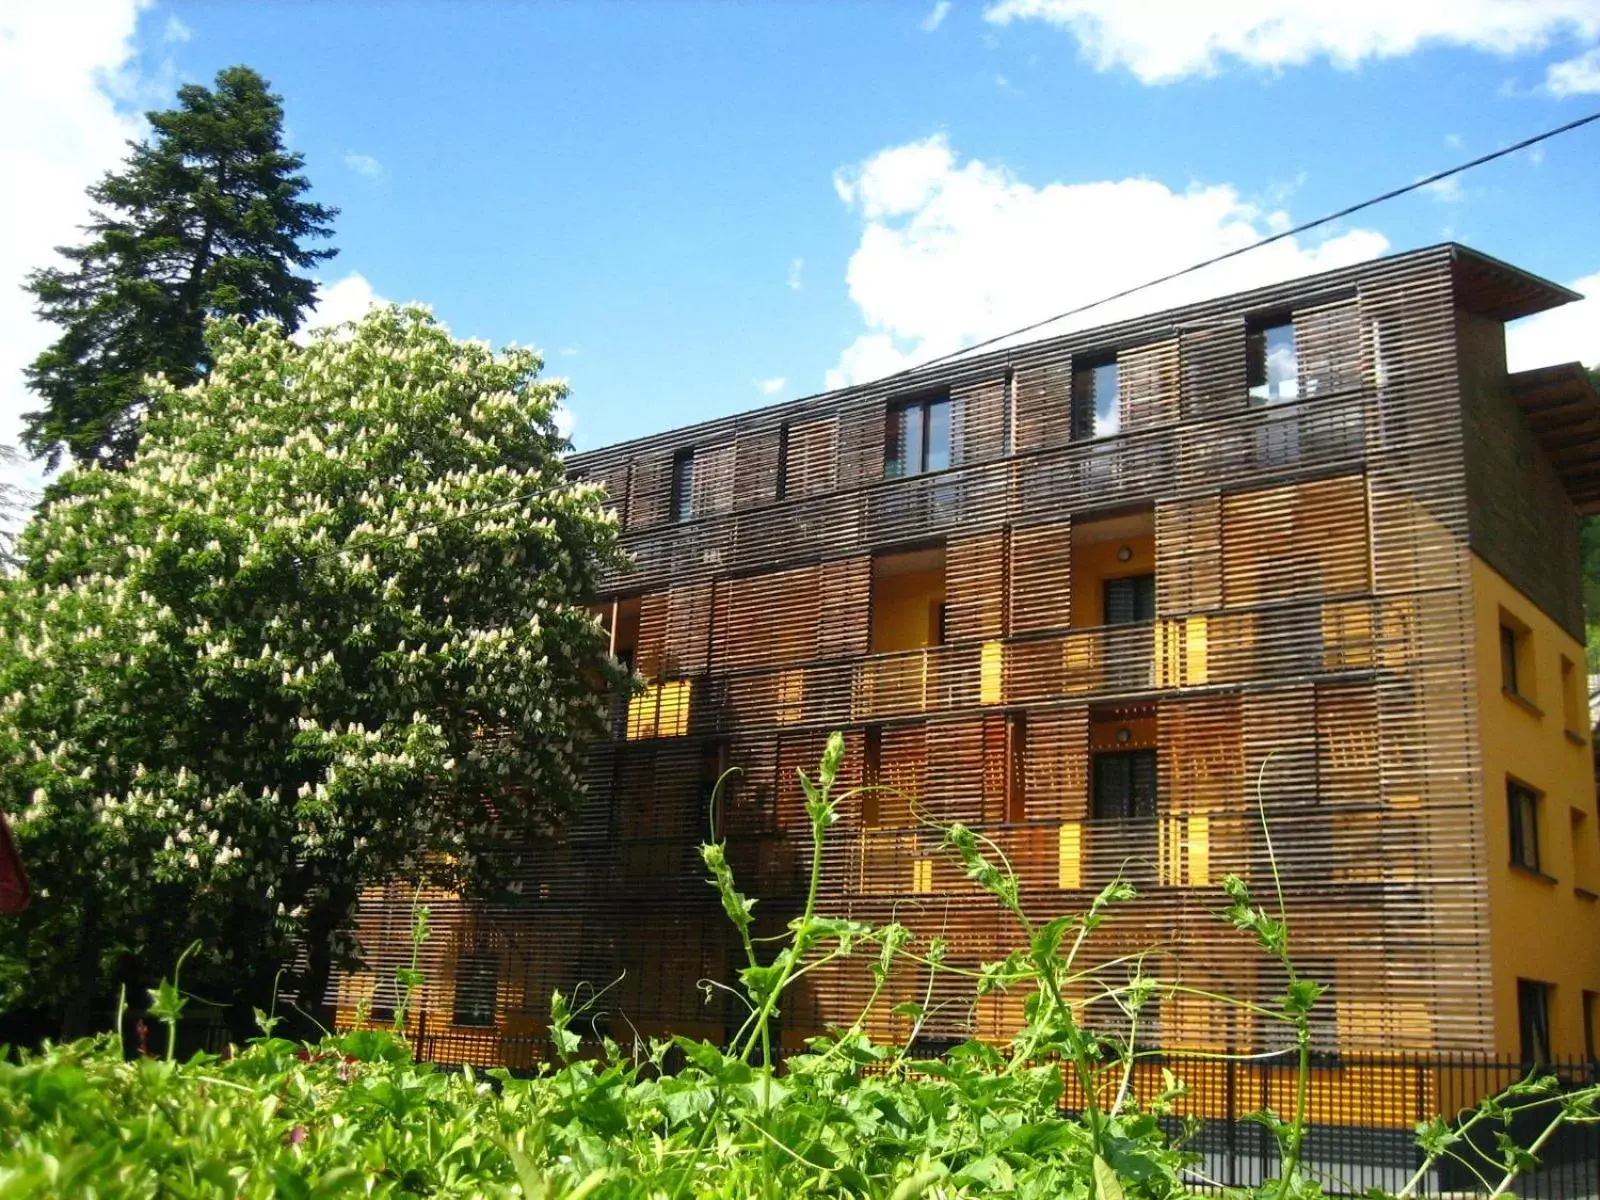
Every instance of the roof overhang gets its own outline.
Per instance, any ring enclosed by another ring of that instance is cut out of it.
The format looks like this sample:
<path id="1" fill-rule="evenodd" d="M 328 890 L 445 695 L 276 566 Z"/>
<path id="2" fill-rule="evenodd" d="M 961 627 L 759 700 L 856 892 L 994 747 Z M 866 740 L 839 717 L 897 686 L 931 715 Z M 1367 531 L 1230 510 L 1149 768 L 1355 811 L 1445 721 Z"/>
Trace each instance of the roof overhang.
<path id="1" fill-rule="evenodd" d="M 1503 321 L 1513 320 L 1551 309 L 1583 297 L 1573 290 L 1461 245 L 1451 245 L 1453 283 L 1456 302 L 1464 310 Z"/>
<path id="2" fill-rule="evenodd" d="M 1507 376 L 1510 394 L 1552 464 L 1577 511 L 1585 515 L 1600 514 L 1600 394 L 1583 366 L 1575 362 L 1512 373 Z"/>

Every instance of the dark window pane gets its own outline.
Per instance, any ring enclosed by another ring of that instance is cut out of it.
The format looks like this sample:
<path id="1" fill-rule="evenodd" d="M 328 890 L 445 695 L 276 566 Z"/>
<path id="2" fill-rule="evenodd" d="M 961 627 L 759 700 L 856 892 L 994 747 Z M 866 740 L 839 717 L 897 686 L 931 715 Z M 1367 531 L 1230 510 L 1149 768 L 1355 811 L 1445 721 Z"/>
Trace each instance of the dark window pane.
<path id="1" fill-rule="evenodd" d="M 1247 335 L 1247 359 L 1249 394 L 1252 400 L 1269 404 L 1291 401 L 1298 398 L 1298 367 L 1294 328 L 1291 321 L 1253 328 Z"/>
<path id="2" fill-rule="evenodd" d="M 790 430 L 788 423 L 784 423 L 779 429 L 778 436 L 775 497 L 780 500 L 786 498 L 788 487 L 788 469 Z"/>
<path id="3" fill-rule="evenodd" d="M 1550 1062 L 1549 999 L 1549 986 L 1541 982 L 1518 979 L 1518 1009 L 1522 1059 L 1525 1064 L 1543 1064 Z"/>
<path id="4" fill-rule="evenodd" d="M 687 520 L 693 516 L 694 459 L 692 451 L 676 455 L 673 463 L 671 503 L 671 519 L 675 521 Z"/>
<path id="5" fill-rule="evenodd" d="M 927 403 L 925 413 L 926 427 L 926 450 L 923 471 L 941 471 L 951 466 L 951 405 L 949 399 L 938 399 Z"/>
<path id="6" fill-rule="evenodd" d="M 1109 625 L 1119 625 L 1154 620 L 1154 575 L 1144 575 L 1104 581 L 1104 624 Z"/>
<path id="7" fill-rule="evenodd" d="M 1130 796 L 1131 816 L 1137 819 L 1154 818 L 1156 814 L 1157 790 L 1157 772 L 1156 753 L 1152 748 L 1128 752 L 1130 760 Z"/>
<path id="8" fill-rule="evenodd" d="M 1096 820 L 1119 820 L 1152 818 L 1156 815 L 1157 799 L 1157 757 L 1154 749 L 1098 753 L 1093 759 L 1093 787 L 1092 810 Z"/>
<path id="9" fill-rule="evenodd" d="M 905 435 L 906 411 L 902 406 L 888 409 L 886 414 L 885 437 L 885 478 L 895 478 L 907 474 L 906 444 Z"/>
<path id="10" fill-rule="evenodd" d="M 1538 796 L 1531 790 L 1514 782 L 1507 785 L 1511 863 L 1536 872 L 1540 870 L 1540 855 L 1538 821 Z"/>
<path id="11" fill-rule="evenodd" d="M 1120 753 L 1102 753 L 1094 757 L 1093 800 L 1093 817 L 1098 820 L 1125 820 L 1129 814 L 1131 791 L 1131 770 L 1127 755 Z"/>
<path id="12" fill-rule="evenodd" d="M 1505 691 L 1515 694 L 1519 694 L 1517 663 L 1517 635 L 1515 631 L 1505 626 L 1500 626 L 1500 640 L 1502 675 L 1502 686 Z"/>

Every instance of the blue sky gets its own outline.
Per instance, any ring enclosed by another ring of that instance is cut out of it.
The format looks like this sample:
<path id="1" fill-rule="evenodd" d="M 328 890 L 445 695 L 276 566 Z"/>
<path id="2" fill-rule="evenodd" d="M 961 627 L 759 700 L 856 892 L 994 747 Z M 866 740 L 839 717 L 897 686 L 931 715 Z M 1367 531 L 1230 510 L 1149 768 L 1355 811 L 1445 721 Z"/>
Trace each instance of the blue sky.
<path id="1" fill-rule="evenodd" d="M 331 317 L 357 312 L 370 296 L 427 302 L 458 334 L 538 345 L 573 388 L 574 441 L 584 448 L 867 377 L 1064 308 L 1600 108 L 1600 0 L 1438 0 L 1132 5 L 1104 0 L 959 0 L 955 3 L 462 3 L 23 3 L 0 22 L 0 104 L 35 115 L 30 130 L 0 135 L 0 172 L 43 181 L 31 200 L 6 200 L 19 242 L 0 252 L 0 273 L 16 278 L 70 233 L 75 190 L 114 163 L 143 106 L 166 105 L 175 86 L 241 61 L 261 71 L 284 97 L 291 143 L 304 153 L 317 198 L 338 206 L 337 258 L 323 268 Z M 1600 125 L 1465 176 L 1457 186 L 1407 198 L 1151 299 L 1162 304 L 1452 237 L 1563 282 L 1600 281 Z M 1600 307 L 1589 303 L 1525 331 L 1515 349 L 1524 356 L 1600 359 Z M 16 370 L 50 335 L 5 296 L 0 313 L 0 441 L 15 440 Z"/>

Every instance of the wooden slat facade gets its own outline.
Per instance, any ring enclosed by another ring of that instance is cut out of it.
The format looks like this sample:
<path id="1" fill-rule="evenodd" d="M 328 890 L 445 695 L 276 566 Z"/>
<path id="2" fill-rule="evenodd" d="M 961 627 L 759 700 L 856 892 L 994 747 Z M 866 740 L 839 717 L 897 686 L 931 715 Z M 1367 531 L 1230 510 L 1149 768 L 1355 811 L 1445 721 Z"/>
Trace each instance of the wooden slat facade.
<path id="1" fill-rule="evenodd" d="M 901 790 L 852 802 L 826 850 L 825 910 L 944 938 L 957 967 L 1002 957 L 1019 937 L 918 820 L 969 822 L 1004 849 L 1040 917 L 1078 910 L 1120 871 L 1141 891 L 1094 941 L 1100 958 L 1152 947 L 1151 969 L 1221 994 L 1273 996 L 1283 980 L 1214 915 L 1225 873 L 1270 885 L 1256 790 L 1260 785 L 1304 970 L 1333 987 L 1316 1032 L 1322 1049 L 1484 1049 L 1491 1043 L 1489 913 L 1467 594 L 1471 542 L 1456 332 L 1464 310 L 1503 319 L 1560 303 L 1571 295 L 1460 247 L 1442 246 L 1096 329 L 950 361 L 913 374 L 575 456 L 570 465 L 610 490 L 634 564 L 610 582 L 607 602 L 638 599 L 636 662 L 647 690 L 616 707 L 615 740 L 592 750 L 584 810 L 557 844 L 529 850 L 512 869 L 520 895 L 484 905 L 431 896 L 436 934 L 424 951 L 431 1029 L 476 1013 L 491 1062 L 495 1037 L 539 1030 L 552 992 L 617 983 L 602 1005 L 611 1035 L 724 1032 L 730 1009 L 701 979 L 732 980 L 738 949 L 698 860 L 710 780 L 737 766 L 716 829 L 769 934 L 780 929 L 802 897 L 808 840 L 796 768 L 813 769 L 829 730 L 846 732 L 846 778 Z M 873 652 L 873 608 L 886 592 L 885 555 L 943 570 L 936 645 Z M 932 394 L 949 399 L 950 467 L 885 479 L 885 426 L 894 404 Z M 369 968 L 338 983 L 346 1013 L 407 958 L 409 890 L 397 886 L 364 901 L 357 928 Z M 863 962 L 847 962 L 809 976 L 782 1013 L 786 1041 L 857 1017 L 871 982 Z M 1167 1045 L 1257 1047 L 1265 1033 L 1236 1010 L 1169 996 L 1148 1031 Z M 1095 819 L 1094 756 L 1137 750 L 1156 755 L 1155 817 Z M 934 980 L 930 1037 L 1008 1036 L 1020 1017 L 1018 997 L 973 998 L 957 975 Z M 1298 360 L 1295 396 L 1269 404 L 1250 400 L 1246 342 L 1261 317 L 1292 319 Z M 1125 550 L 1155 574 L 1153 619 L 1120 626 L 1100 624 L 1101 556 Z M 1111 354 L 1119 365 L 1119 433 L 1087 438 L 1074 418 L 1074 366 Z M 874 1032 L 905 1035 L 892 1003 L 922 998 L 929 982 L 909 969 L 892 983 Z M 693 516 L 672 521 L 672 462 L 693 451 Z M 1520 390 L 1535 420 L 1573 390 L 1565 376 Z M 1563 463 L 1562 475 L 1587 490 L 1589 463 Z M 495 969 L 463 972 L 463 954 Z"/>

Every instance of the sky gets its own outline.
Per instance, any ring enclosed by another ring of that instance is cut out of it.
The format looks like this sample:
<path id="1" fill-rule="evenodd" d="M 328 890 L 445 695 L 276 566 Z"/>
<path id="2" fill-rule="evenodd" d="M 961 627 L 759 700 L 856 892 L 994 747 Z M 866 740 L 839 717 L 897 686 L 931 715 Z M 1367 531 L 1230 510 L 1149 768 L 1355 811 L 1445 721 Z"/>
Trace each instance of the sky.
<path id="1" fill-rule="evenodd" d="M 88 212 L 83 187 L 119 164 L 147 109 L 169 107 L 177 87 L 239 62 L 255 67 L 284 99 L 287 141 L 304 155 L 313 198 L 337 206 L 337 257 L 320 267 L 319 321 L 347 320 L 376 300 L 423 301 L 458 335 L 540 347 L 548 374 L 567 378 L 572 441 L 583 449 L 879 376 L 1252 241 L 1600 108 L 1600 0 L 991 0 L 471 2 L 8 0 L 0 7 L 0 296 L 0 443 L 15 443 L 30 397 L 20 371 L 54 336 L 17 285 L 76 235 Z M 1436 186 L 1095 313 L 1089 323 L 1452 239 L 1600 297 L 1600 122 Z M 1513 368 L 1600 357 L 1600 298 L 1518 323 L 1509 336 Z M 36 466 L 8 477 L 37 487 Z"/>

